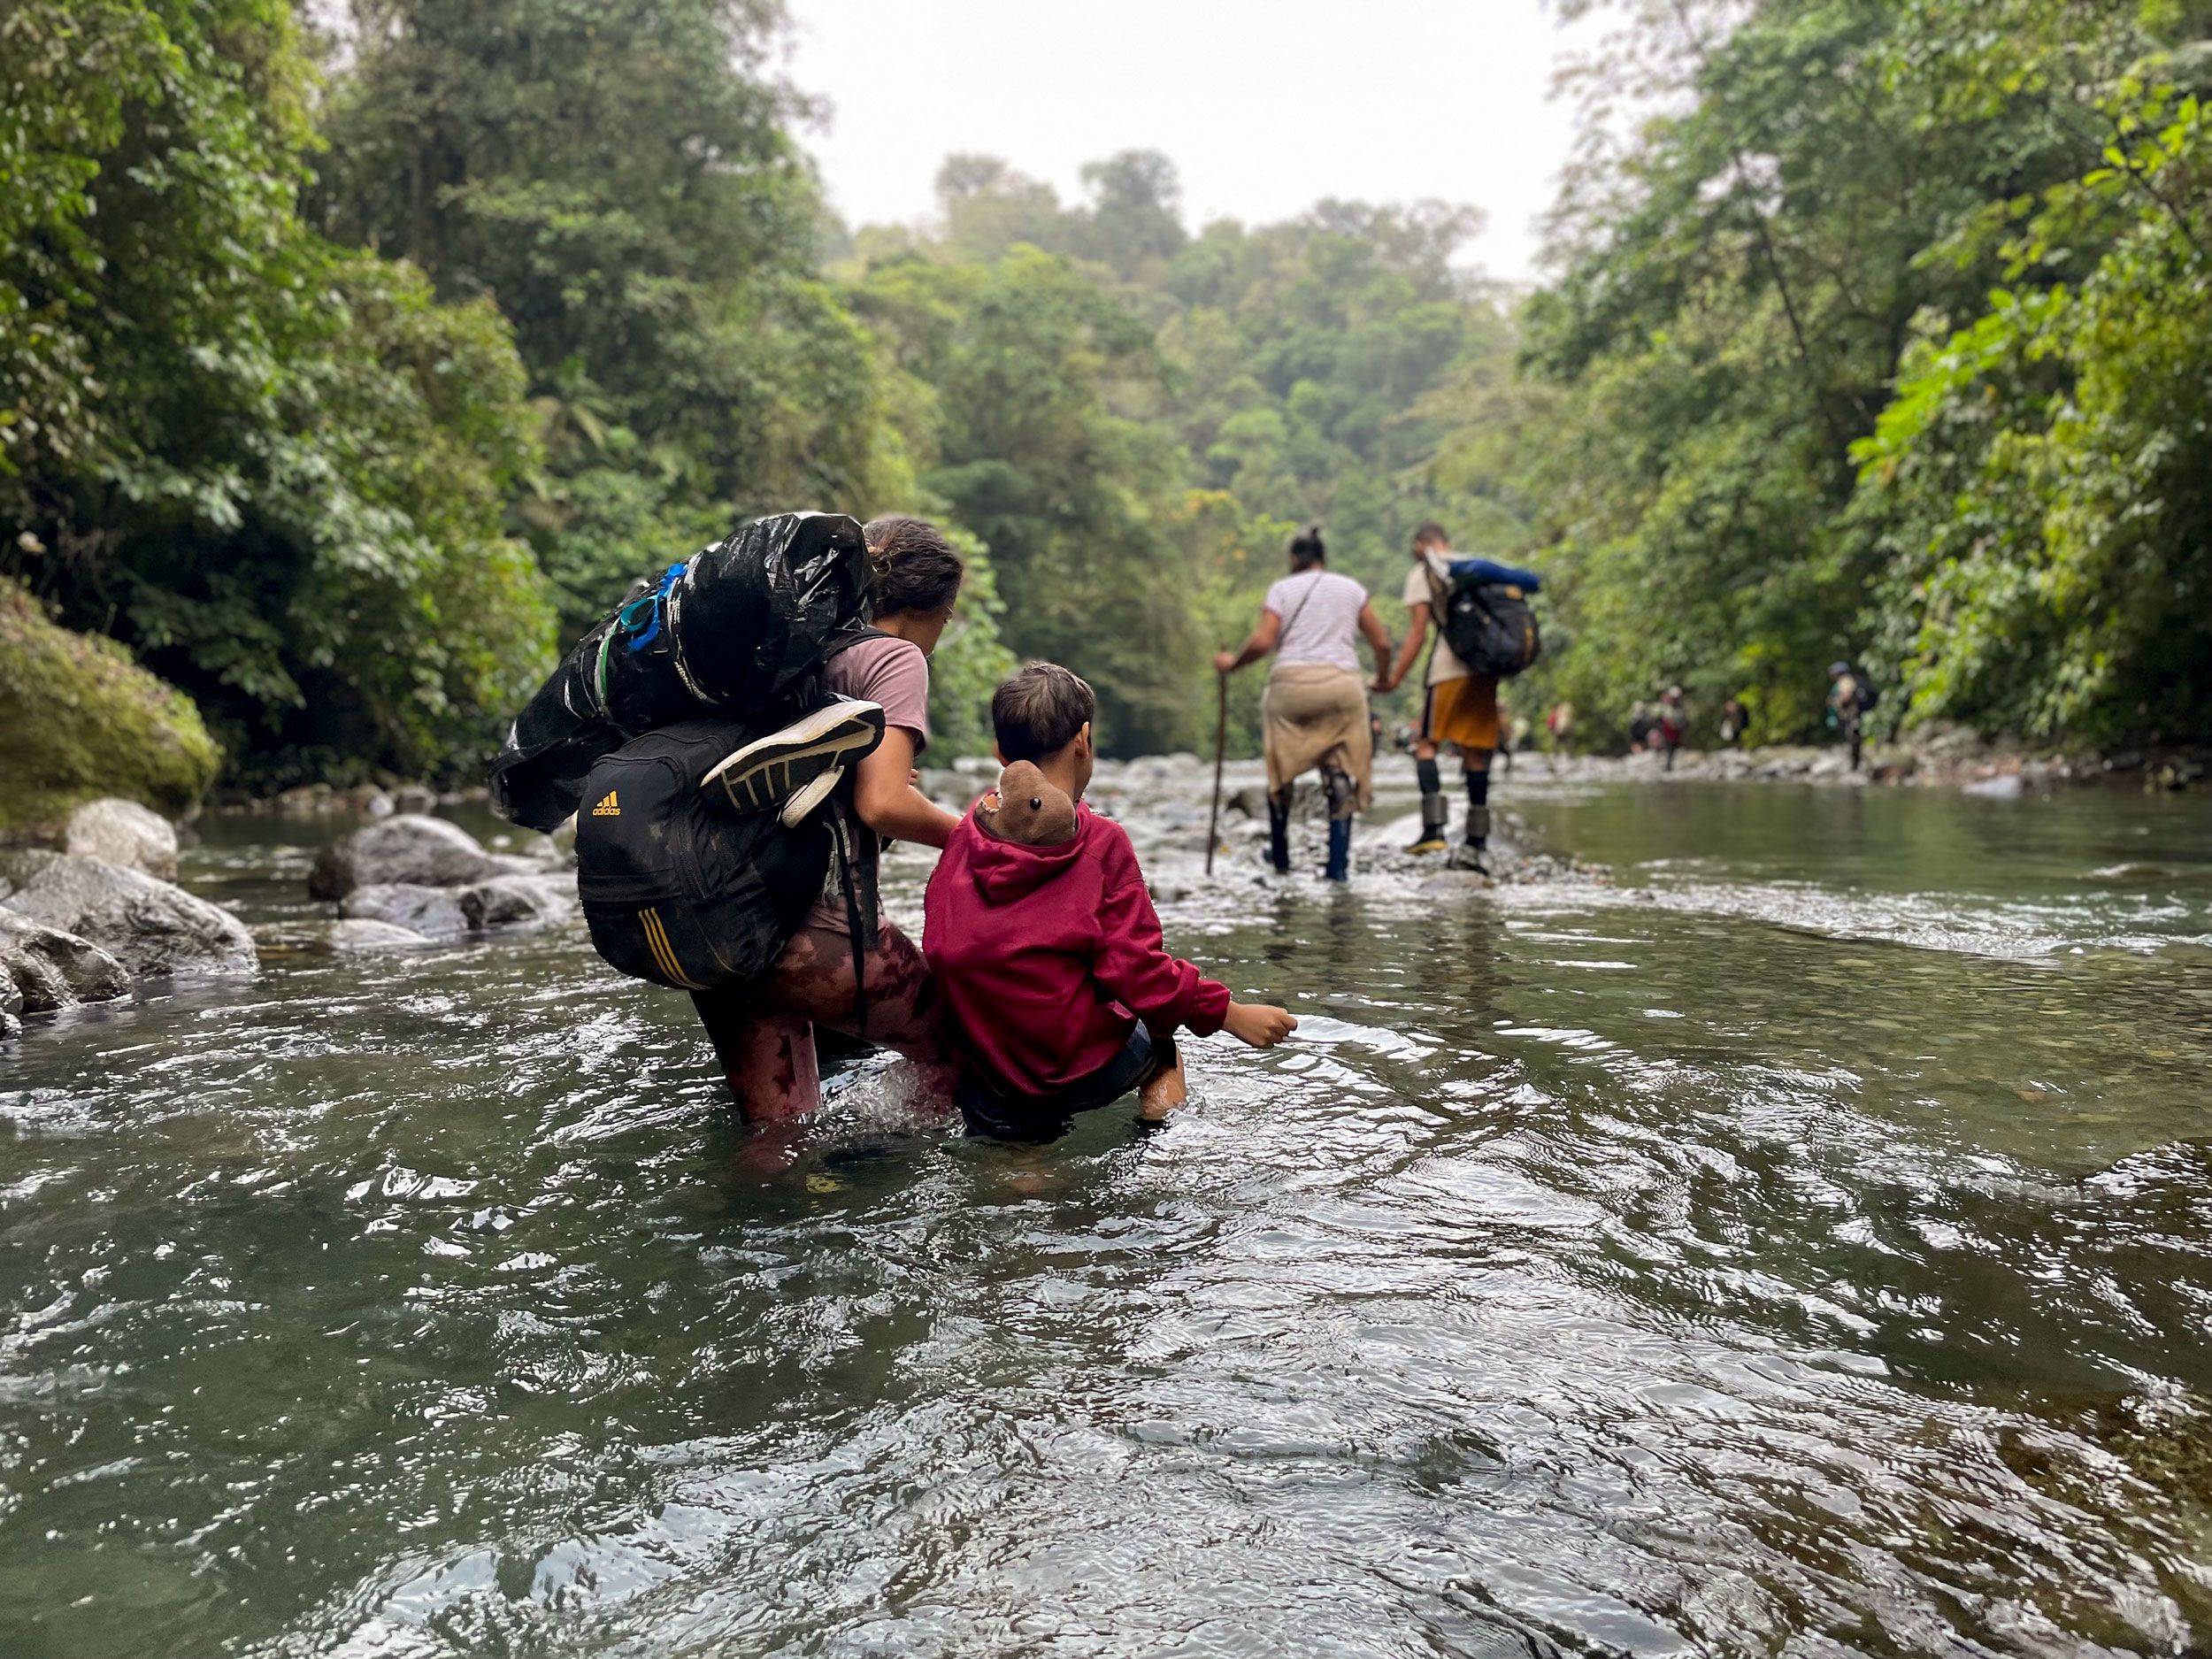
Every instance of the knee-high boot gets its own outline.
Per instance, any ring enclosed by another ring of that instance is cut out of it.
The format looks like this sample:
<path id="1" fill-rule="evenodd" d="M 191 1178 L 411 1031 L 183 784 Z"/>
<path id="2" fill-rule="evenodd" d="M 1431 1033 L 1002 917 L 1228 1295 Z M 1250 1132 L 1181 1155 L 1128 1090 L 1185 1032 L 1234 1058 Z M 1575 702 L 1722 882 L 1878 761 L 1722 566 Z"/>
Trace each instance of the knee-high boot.
<path id="1" fill-rule="evenodd" d="M 1328 849 L 1325 876 L 1326 879 L 1341 882 L 1348 879 L 1348 862 L 1354 821 L 1348 818 L 1332 819 L 1328 826 Z"/>

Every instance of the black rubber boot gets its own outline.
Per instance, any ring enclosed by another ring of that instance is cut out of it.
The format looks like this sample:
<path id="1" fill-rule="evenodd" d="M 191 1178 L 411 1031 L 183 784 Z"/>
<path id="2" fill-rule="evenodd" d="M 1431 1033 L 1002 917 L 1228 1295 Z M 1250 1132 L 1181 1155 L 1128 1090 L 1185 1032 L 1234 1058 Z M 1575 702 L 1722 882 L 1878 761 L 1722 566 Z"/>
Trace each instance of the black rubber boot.
<path id="1" fill-rule="evenodd" d="M 1287 799 L 1279 801 L 1271 795 L 1269 801 L 1270 840 L 1270 863 L 1279 873 L 1287 874 L 1292 867 L 1287 839 L 1291 804 Z"/>
<path id="2" fill-rule="evenodd" d="M 1448 822 L 1448 810 L 1441 791 L 1440 777 L 1435 760 L 1417 760 L 1416 769 L 1421 789 L 1421 832 L 1408 851 L 1417 855 L 1446 851 L 1445 833 Z"/>
<path id="3" fill-rule="evenodd" d="M 1463 844 L 1452 860 L 1455 867 L 1488 874 L 1486 857 L 1486 843 L 1491 826 L 1491 814 L 1486 803 L 1490 780 L 1487 770 L 1470 771 L 1464 776 L 1470 803 Z"/>
<path id="4" fill-rule="evenodd" d="M 1353 826 L 1353 820 L 1349 818 L 1332 819 L 1328 826 L 1328 850 L 1324 879 L 1340 882 L 1348 880 L 1348 862 Z"/>

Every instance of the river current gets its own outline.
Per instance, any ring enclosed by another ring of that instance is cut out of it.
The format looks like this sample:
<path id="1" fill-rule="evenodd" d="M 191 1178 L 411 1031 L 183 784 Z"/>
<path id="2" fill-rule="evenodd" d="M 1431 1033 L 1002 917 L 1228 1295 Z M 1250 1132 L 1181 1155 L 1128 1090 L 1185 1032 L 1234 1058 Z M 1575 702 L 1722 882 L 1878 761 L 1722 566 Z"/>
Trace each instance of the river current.
<path id="1" fill-rule="evenodd" d="M 604 970 L 575 930 L 410 954 L 333 957 L 296 949 L 314 830 L 211 819 L 184 879 L 257 925 L 267 957 L 257 979 L 180 985 L 39 1026 L 0 1056 L 0 1653 L 11 1655 L 1194 1655 L 2167 1654 L 2212 1645 L 2212 798 L 2075 792 L 2044 800 L 1778 785 L 1550 781 L 1528 760 L 1497 794 L 1550 849 L 1610 866 L 1613 882 L 1263 884 L 1248 851 L 1202 877 L 1203 772 L 1148 763 L 1101 780 L 1159 881 L 1171 945 L 1305 1023 L 1279 1051 L 1190 1043 L 1195 1109 L 1155 1134 L 1113 1109 L 1042 1149 L 965 1140 L 909 1096 L 903 1067 L 848 1063 L 821 1120 L 780 1169 L 736 1131 L 687 1004 Z M 893 911 L 913 915 L 926 864 L 896 855 Z M 1399 839 L 1409 780 L 1394 774 L 1371 835 Z"/>

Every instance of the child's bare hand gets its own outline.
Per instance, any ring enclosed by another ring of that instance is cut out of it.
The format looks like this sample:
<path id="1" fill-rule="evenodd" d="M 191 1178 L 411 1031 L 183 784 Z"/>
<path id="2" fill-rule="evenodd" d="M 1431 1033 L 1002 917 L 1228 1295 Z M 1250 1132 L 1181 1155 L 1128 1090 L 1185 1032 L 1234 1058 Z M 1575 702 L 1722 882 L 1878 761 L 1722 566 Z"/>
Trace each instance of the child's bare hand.
<path id="1" fill-rule="evenodd" d="M 1275 1047 L 1296 1029 L 1298 1022 L 1286 1009 L 1271 1005 L 1231 1002 L 1223 1027 L 1243 1043 L 1260 1049 Z"/>

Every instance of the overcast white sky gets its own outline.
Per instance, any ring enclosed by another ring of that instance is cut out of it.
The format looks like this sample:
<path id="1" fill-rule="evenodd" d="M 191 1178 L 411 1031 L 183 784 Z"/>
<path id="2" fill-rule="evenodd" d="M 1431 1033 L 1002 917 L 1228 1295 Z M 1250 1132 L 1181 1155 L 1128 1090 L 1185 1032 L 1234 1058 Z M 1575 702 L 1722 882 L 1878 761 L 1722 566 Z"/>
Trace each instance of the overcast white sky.
<path id="1" fill-rule="evenodd" d="M 849 224 L 918 219 L 933 211 L 932 180 L 943 157 L 956 150 L 995 154 L 1078 200 L 1079 165 L 1126 148 L 1157 148 L 1178 163 L 1192 227 L 1223 214 L 1255 222 L 1291 217 L 1325 196 L 1390 202 L 1434 196 L 1485 209 L 1489 227 L 1461 257 L 1501 279 L 1533 278 L 1537 219 L 1549 205 L 1572 135 L 1572 107 L 1549 95 L 1558 54 L 1593 37 L 1588 28 L 1564 35 L 1545 0 L 790 0 L 794 35 L 783 68 L 797 86 L 833 104 L 827 130 L 806 133 L 834 206 Z"/>

